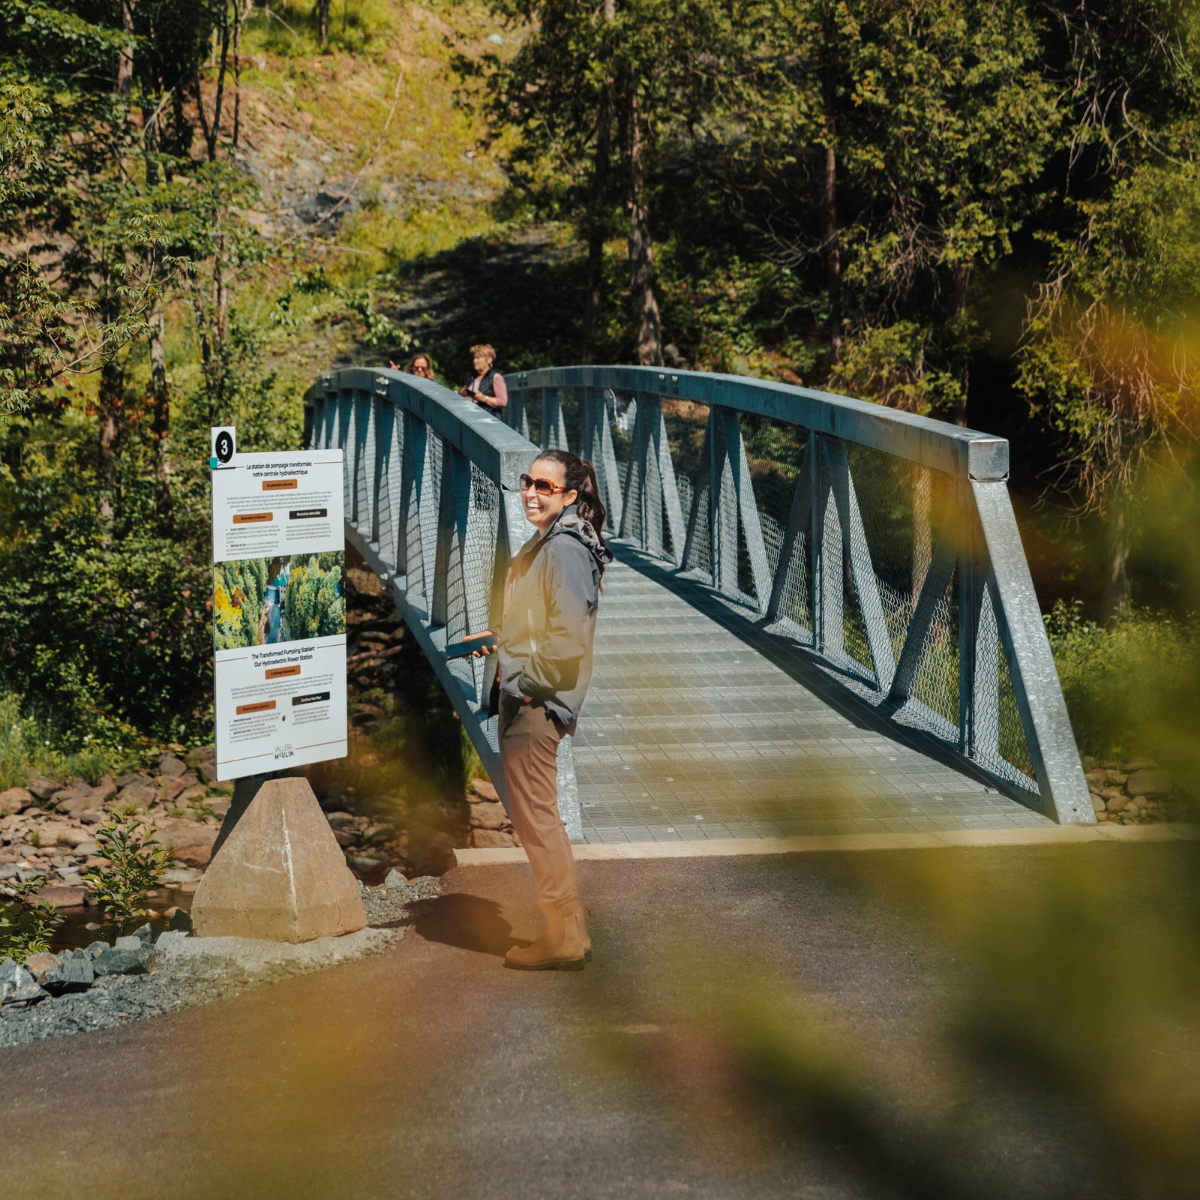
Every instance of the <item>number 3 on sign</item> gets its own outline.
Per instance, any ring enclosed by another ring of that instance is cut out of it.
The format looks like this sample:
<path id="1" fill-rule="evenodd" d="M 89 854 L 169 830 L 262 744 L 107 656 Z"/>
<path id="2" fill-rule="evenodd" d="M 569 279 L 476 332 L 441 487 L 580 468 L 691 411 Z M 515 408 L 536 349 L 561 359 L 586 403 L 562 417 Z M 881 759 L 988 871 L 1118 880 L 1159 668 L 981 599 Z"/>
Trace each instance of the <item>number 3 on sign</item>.
<path id="1" fill-rule="evenodd" d="M 236 452 L 236 427 L 212 427 L 210 431 L 210 468 L 215 470 L 219 467 L 228 465 Z"/>

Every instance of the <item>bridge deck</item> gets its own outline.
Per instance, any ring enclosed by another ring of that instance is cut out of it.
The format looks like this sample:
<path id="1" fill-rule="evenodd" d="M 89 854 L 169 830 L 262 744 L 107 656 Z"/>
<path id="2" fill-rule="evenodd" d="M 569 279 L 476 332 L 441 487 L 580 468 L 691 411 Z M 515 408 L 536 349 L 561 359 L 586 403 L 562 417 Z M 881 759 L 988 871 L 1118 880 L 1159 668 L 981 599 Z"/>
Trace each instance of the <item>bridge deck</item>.
<path id="1" fill-rule="evenodd" d="M 975 829 L 1046 825 L 1051 822 L 929 753 L 928 745 L 898 741 L 896 728 L 876 728 L 870 714 L 851 705 L 825 674 L 784 643 L 753 628 L 737 608 L 710 591 L 677 579 L 657 561 L 627 546 L 616 545 L 617 560 L 607 574 L 597 630 L 595 674 L 574 746 L 586 841 L 601 842 Z"/>

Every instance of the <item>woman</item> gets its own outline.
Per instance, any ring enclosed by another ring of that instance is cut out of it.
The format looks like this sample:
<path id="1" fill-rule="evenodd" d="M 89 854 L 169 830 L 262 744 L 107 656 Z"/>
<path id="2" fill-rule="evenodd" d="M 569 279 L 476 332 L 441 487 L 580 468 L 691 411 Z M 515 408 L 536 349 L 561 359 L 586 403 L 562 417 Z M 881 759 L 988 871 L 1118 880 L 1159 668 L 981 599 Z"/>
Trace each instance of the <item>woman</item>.
<path id="1" fill-rule="evenodd" d="M 430 380 L 434 380 L 434 372 L 428 355 L 423 352 L 417 352 L 410 359 L 405 369 L 406 373 Z M 393 369 L 400 369 L 397 363 L 389 361 L 389 366 Z"/>
<path id="2" fill-rule="evenodd" d="M 612 556 L 602 536 L 605 514 L 593 465 L 564 450 L 543 451 L 520 482 L 525 515 L 537 531 L 513 560 L 506 583 L 503 623 L 498 638 L 500 678 L 499 744 L 513 823 L 533 869 L 540 907 L 547 920 L 547 932 L 530 946 L 509 949 L 504 965 L 520 969 L 580 969 L 592 953 L 577 890 L 574 858 L 557 806 L 557 749 L 562 737 L 573 733 L 592 673 L 592 650 L 601 578 Z"/>
<path id="3" fill-rule="evenodd" d="M 461 389 L 461 394 L 495 413 L 507 406 L 507 386 L 503 376 L 495 369 L 496 351 L 492 346 L 487 344 L 471 346 L 472 359 L 475 377 Z"/>

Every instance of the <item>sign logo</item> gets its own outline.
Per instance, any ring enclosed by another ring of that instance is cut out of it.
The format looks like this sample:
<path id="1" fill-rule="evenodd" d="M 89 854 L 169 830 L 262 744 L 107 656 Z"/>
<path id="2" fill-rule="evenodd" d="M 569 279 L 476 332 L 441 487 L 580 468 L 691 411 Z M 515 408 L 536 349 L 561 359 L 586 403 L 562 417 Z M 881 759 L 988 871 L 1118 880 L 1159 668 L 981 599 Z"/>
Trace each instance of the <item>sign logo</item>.
<path id="1" fill-rule="evenodd" d="M 235 427 L 212 427 L 211 432 L 211 454 L 210 465 L 215 469 L 218 465 L 223 466 L 228 464 L 234 456 L 236 450 Z"/>

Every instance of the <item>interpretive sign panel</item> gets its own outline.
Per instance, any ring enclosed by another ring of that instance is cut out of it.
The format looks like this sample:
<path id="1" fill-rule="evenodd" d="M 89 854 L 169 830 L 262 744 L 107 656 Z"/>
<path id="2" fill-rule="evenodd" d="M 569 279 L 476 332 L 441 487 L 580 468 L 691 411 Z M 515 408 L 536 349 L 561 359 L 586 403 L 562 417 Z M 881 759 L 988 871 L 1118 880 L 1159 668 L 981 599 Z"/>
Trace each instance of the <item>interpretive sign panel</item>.
<path id="1" fill-rule="evenodd" d="M 344 584 L 343 457 L 341 450 L 236 454 L 213 469 L 213 587 L 217 777 L 229 779 L 346 756 L 347 748 L 345 599 Z"/>

